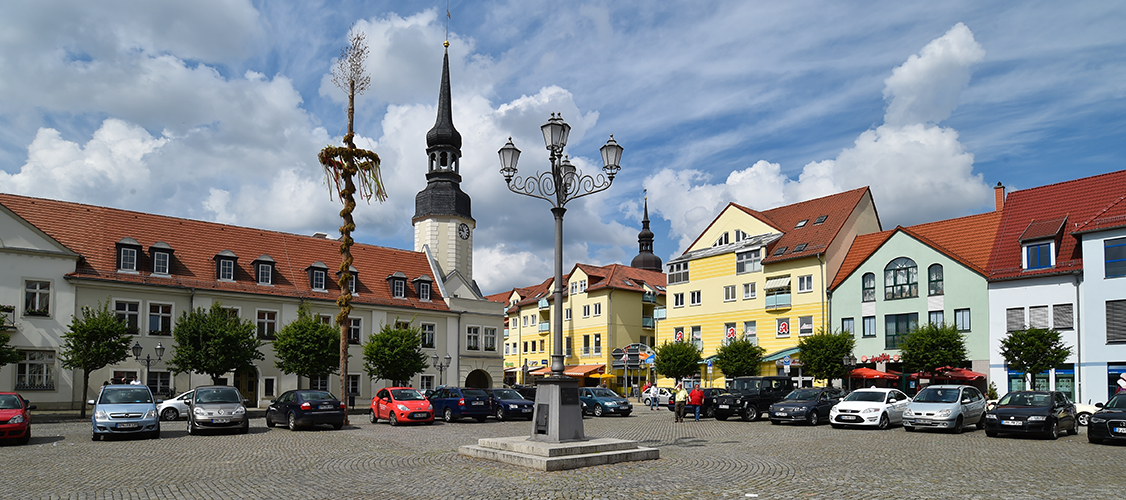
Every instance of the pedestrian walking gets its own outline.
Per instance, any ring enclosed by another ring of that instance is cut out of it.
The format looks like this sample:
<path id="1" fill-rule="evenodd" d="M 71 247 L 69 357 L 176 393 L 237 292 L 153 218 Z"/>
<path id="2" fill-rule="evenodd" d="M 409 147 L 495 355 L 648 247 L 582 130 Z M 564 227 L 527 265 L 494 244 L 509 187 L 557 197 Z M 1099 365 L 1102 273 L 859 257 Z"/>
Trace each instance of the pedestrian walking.
<path id="1" fill-rule="evenodd" d="M 681 382 L 676 385 L 674 398 L 675 402 L 675 422 L 678 423 L 683 422 L 684 409 L 688 397 L 688 393 L 683 387 Z"/>
<path id="2" fill-rule="evenodd" d="M 688 397 L 689 400 L 689 404 L 693 406 L 695 410 L 695 421 L 699 422 L 701 407 L 703 406 L 704 394 L 699 385 L 696 385 L 690 393 Z"/>
<path id="3" fill-rule="evenodd" d="M 649 388 L 648 394 L 650 399 L 649 404 L 651 411 L 655 411 L 659 404 L 659 399 L 660 391 L 656 384 L 651 384 Z"/>

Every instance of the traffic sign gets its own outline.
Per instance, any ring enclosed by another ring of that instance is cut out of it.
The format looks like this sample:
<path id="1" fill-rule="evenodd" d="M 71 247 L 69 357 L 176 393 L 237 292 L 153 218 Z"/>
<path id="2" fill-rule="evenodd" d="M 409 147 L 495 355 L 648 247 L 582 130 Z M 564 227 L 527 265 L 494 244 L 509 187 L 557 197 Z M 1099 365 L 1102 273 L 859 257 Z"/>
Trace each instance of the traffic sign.
<path id="1" fill-rule="evenodd" d="M 612 356 L 614 360 L 619 360 L 620 362 L 625 355 L 625 351 L 620 348 L 616 348 L 612 350 L 611 355 Z"/>
<path id="2" fill-rule="evenodd" d="M 787 355 L 783 358 L 783 362 L 784 366 L 790 366 L 792 361 L 791 356 Z"/>

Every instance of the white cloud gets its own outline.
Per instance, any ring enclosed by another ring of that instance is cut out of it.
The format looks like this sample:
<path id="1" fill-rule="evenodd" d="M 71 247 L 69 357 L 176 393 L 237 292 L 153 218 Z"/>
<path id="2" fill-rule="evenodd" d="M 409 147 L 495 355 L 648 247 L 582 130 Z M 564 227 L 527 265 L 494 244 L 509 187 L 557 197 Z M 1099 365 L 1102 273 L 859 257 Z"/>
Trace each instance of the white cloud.
<path id="1" fill-rule="evenodd" d="M 984 59 L 985 51 L 974 39 L 973 35 L 963 23 L 958 23 L 945 34 L 927 44 L 918 55 L 911 55 L 904 64 L 894 69 L 891 75 L 885 81 L 884 97 L 890 101 L 885 116 L 885 125 L 897 126 L 924 123 L 937 123 L 949 117 L 957 105 L 960 94 L 968 85 L 973 67 Z"/>

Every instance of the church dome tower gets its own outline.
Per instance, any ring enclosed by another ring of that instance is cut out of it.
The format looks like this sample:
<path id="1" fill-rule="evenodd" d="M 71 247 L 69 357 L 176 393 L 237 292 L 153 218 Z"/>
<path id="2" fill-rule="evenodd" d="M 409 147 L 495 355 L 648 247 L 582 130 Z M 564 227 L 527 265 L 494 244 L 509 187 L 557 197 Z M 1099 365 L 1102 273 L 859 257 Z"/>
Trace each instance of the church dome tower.
<path id="1" fill-rule="evenodd" d="M 639 233 L 638 237 L 639 247 L 639 254 L 635 256 L 631 262 L 630 266 L 636 268 L 650 270 L 659 272 L 663 272 L 662 259 L 654 254 L 653 249 L 654 234 L 649 227 L 650 222 L 648 217 L 647 200 L 647 196 L 644 203 L 644 213 L 642 223 L 642 229 Z"/>

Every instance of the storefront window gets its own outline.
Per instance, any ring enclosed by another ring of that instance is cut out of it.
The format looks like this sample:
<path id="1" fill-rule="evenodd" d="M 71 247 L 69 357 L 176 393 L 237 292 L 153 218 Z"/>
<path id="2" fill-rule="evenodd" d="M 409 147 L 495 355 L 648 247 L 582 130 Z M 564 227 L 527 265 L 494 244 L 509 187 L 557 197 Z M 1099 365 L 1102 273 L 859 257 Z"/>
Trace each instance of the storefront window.
<path id="1" fill-rule="evenodd" d="M 1074 369 L 1072 364 L 1057 367 L 1055 371 L 1056 386 L 1056 390 L 1061 392 L 1068 396 L 1068 400 L 1075 401 L 1074 380 Z"/>

